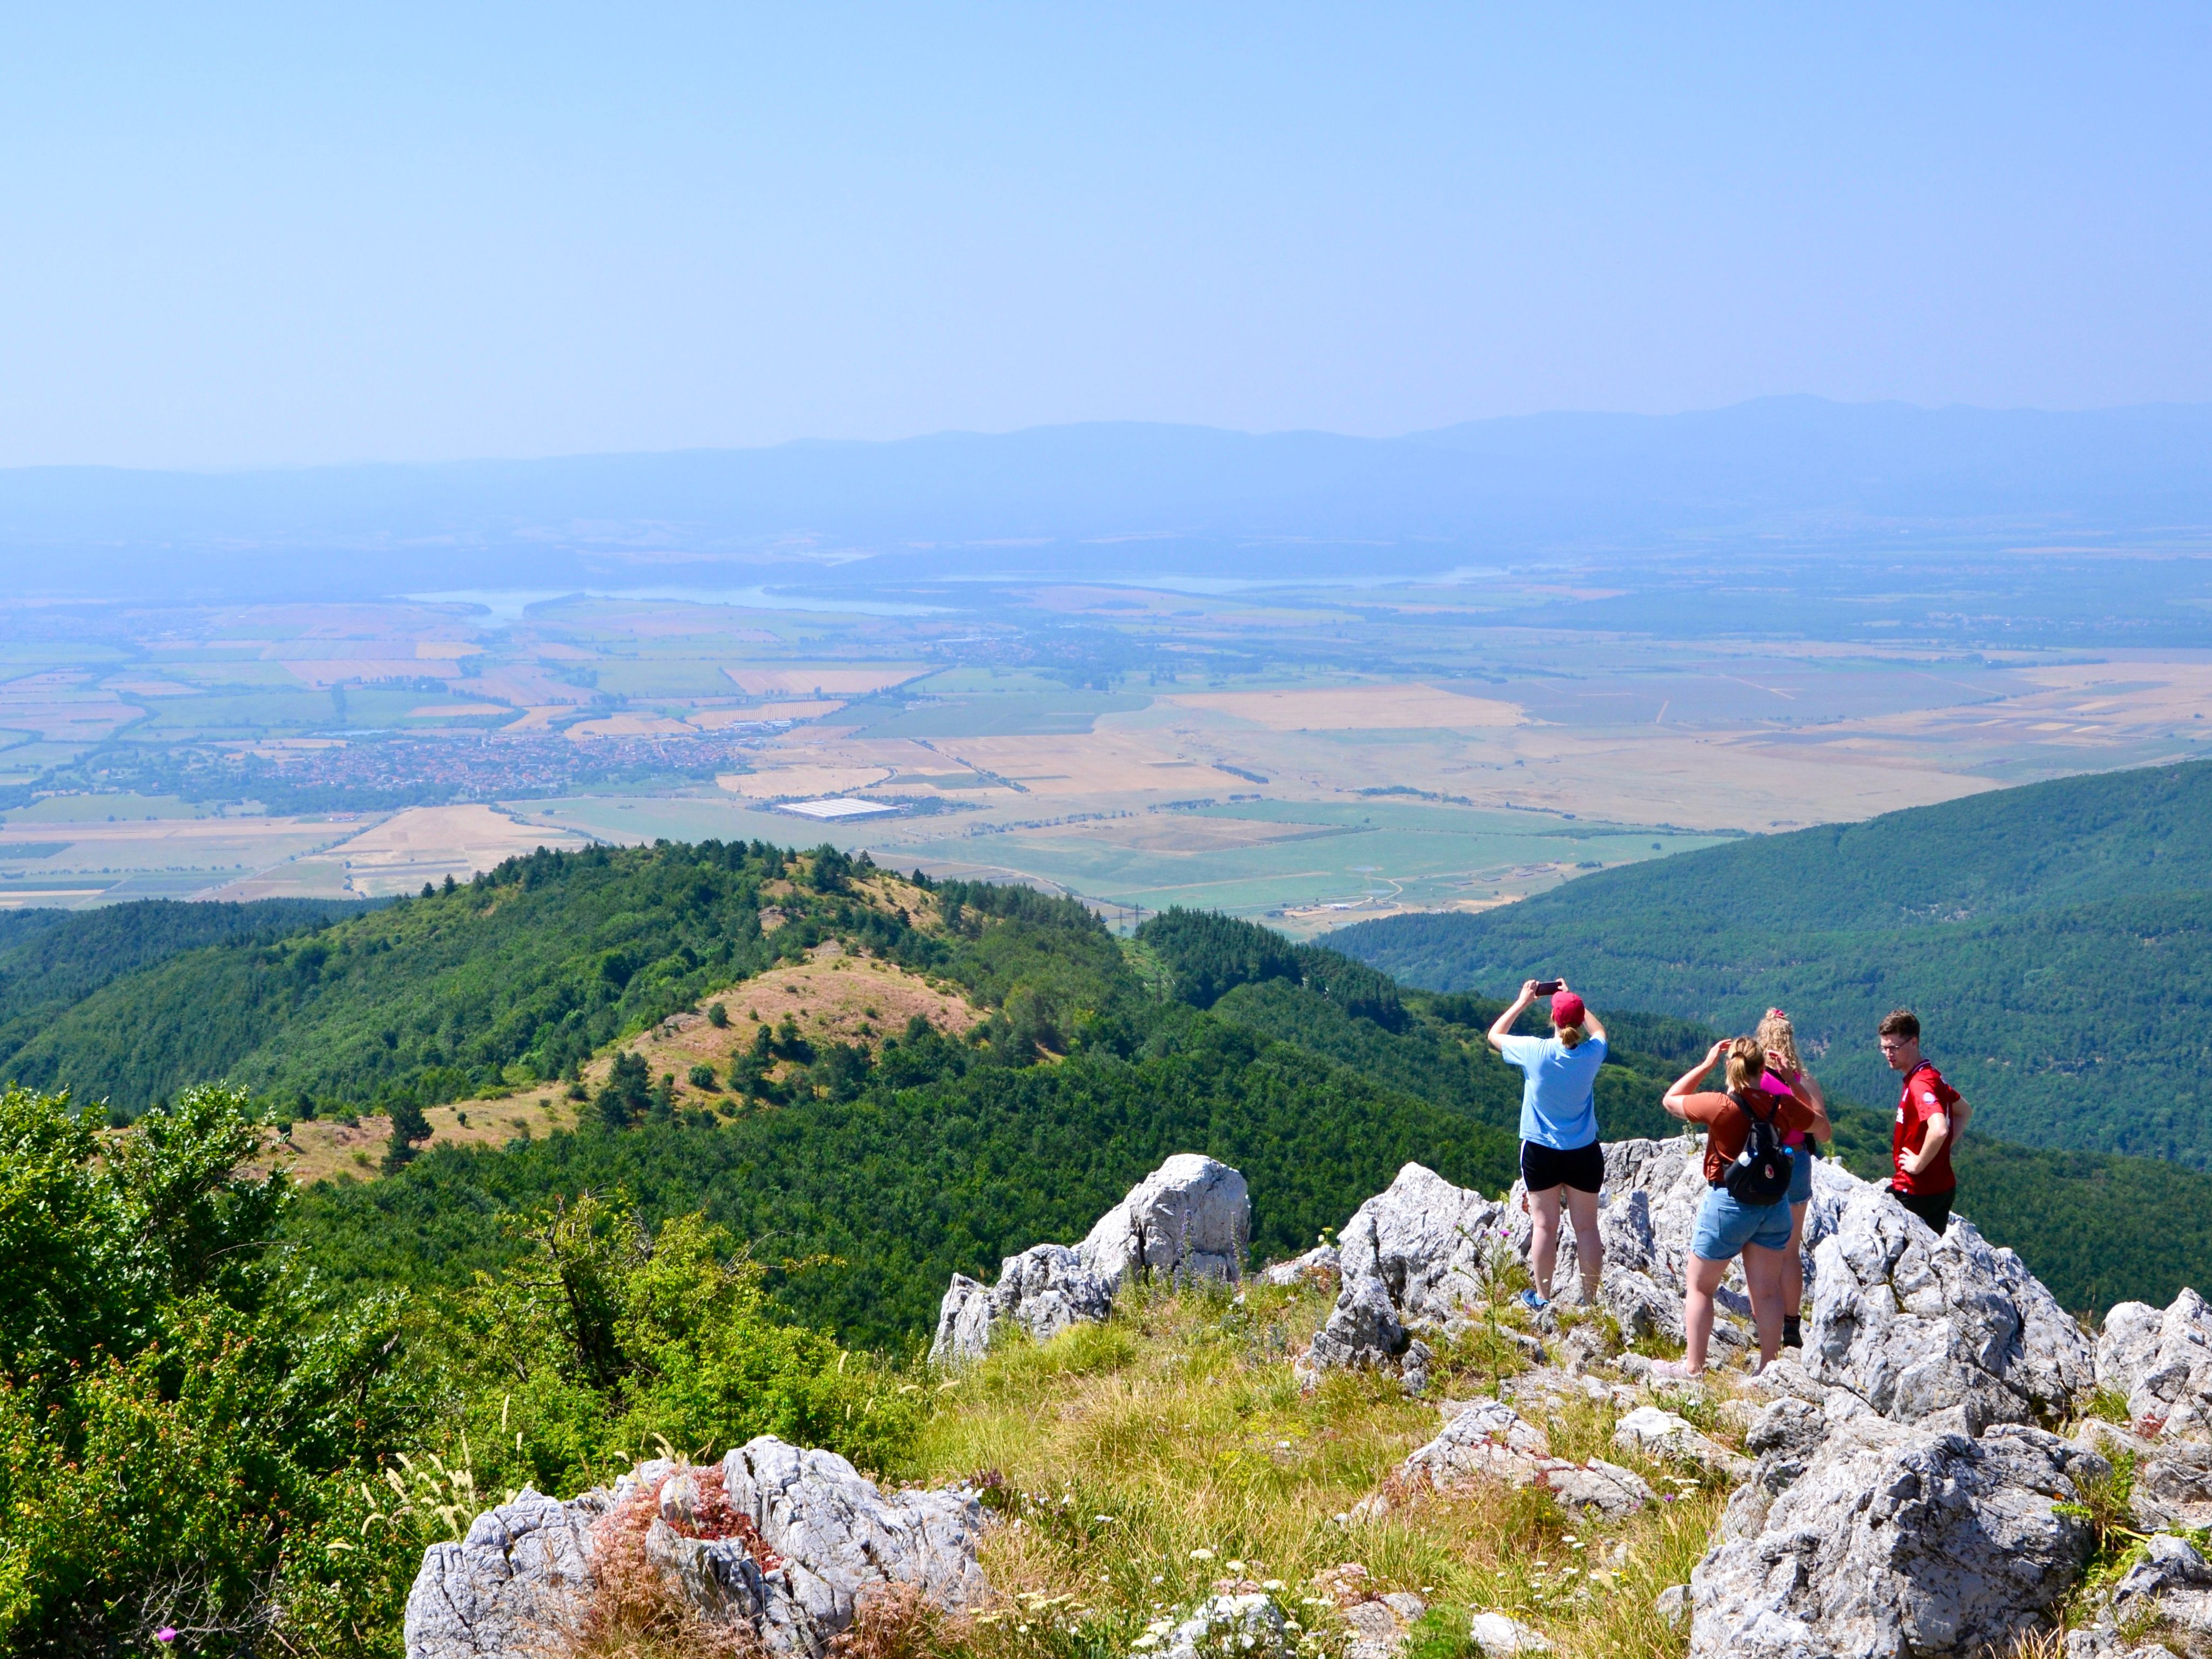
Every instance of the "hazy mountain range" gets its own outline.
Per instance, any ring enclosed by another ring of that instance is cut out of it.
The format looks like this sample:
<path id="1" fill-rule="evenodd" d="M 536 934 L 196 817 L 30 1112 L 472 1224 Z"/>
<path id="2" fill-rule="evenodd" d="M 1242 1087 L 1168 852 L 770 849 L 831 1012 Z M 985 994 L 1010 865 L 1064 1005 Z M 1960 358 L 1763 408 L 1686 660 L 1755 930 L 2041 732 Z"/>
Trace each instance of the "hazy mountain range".
<path id="1" fill-rule="evenodd" d="M 769 579 L 875 586 L 958 575 L 1393 575 L 1611 551 L 1651 558 L 1744 548 L 1862 546 L 1882 538 L 1984 549 L 2028 542 L 2152 548 L 2194 543 L 2212 520 L 2212 405 L 2166 405 L 2070 413 L 1860 404 L 1778 397 L 1671 417 L 1575 413 L 1492 419 L 1382 441 L 1304 431 L 1260 435 L 1158 423 L 1096 423 L 879 442 L 799 441 L 765 449 L 211 472 L 48 467 L 0 471 L 0 569 L 19 595 L 101 597 L 366 596 L 430 588 L 668 585 L 712 588 Z"/>

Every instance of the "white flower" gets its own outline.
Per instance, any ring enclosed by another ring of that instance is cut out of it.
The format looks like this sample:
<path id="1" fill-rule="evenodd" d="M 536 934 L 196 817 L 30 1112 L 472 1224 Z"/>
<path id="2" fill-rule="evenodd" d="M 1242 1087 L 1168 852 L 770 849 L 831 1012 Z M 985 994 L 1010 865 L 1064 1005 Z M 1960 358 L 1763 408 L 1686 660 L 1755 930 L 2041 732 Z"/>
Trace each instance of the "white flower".
<path id="1" fill-rule="evenodd" d="M 1201 1547 L 1193 1549 L 1188 1555 L 1190 1559 L 1199 1561 L 1209 1561 L 1215 1559 L 1215 1553 L 1212 1548 Z"/>

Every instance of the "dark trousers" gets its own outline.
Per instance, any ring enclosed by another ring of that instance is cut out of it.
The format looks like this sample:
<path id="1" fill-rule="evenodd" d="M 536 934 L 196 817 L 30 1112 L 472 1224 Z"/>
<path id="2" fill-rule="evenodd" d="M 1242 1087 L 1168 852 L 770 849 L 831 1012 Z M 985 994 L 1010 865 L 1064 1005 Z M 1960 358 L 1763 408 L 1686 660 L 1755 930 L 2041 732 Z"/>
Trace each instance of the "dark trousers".
<path id="1" fill-rule="evenodd" d="M 1893 1188 L 1892 1195 L 1905 1207 L 1921 1219 L 1940 1237 L 1947 1231 L 1956 1188 L 1933 1194 L 1911 1194 L 1897 1191 Z"/>

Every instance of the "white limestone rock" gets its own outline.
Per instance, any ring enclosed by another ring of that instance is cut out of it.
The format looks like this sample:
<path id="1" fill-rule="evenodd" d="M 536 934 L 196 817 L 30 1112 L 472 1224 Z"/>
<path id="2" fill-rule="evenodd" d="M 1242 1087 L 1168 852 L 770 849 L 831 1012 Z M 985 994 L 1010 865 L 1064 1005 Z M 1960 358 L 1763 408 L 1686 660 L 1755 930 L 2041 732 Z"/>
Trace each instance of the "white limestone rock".
<path id="1" fill-rule="evenodd" d="M 1176 1154 L 1148 1176 L 1096 1223 L 1079 1247 L 1042 1243 L 1002 1261 L 999 1282 L 990 1286 L 956 1273 L 943 1299 L 929 1358 L 935 1364 L 957 1366 L 982 1358 L 1000 1329 L 1016 1326 L 1041 1341 L 1077 1323 L 1106 1319 L 1115 1294 L 1131 1276 L 1157 1274 L 1176 1285 L 1239 1279 L 1249 1237 L 1249 1199 L 1242 1174 L 1201 1154 Z"/>
<path id="2" fill-rule="evenodd" d="M 1816 1380 L 1856 1393 L 1884 1415 L 1906 1422 L 1938 1416 L 1972 1434 L 1994 1423 L 2063 1419 L 2094 1384 L 2095 1356 L 2085 1334 L 2011 1250 L 1990 1247 L 1970 1222 L 1960 1219 L 1940 1238 L 1881 1190 L 1864 1186 L 1845 1200 L 1834 1232 L 1820 1245 L 1812 1313 L 1805 1328 L 1804 1367 Z"/>
<path id="3" fill-rule="evenodd" d="M 1705 1437 L 1684 1418 L 1655 1406 L 1644 1405 L 1630 1411 L 1618 1419 L 1613 1437 L 1615 1447 L 1651 1457 L 1685 1462 L 1741 1479 L 1750 1475 L 1753 1462 Z"/>
<path id="4" fill-rule="evenodd" d="M 1509 1659 L 1510 1656 L 1550 1652 L 1553 1644 L 1540 1632 L 1500 1612 L 1481 1612 L 1472 1615 L 1469 1635 L 1474 1643 L 1490 1659 Z"/>
<path id="5" fill-rule="evenodd" d="M 1269 1595 L 1257 1593 L 1216 1594 L 1177 1620 L 1158 1621 L 1132 1644 L 1136 1652 L 1158 1653 L 1164 1659 L 1218 1659 L 1225 1653 L 1256 1659 L 1280 1659 L 1292 1646 L 1284 1613 Z"/>
<path id="6" fill-rule="evenodd" d="M 1246 1182 L 1240 1172 L 1201 1154 L 1184 1153 L 1171 1156 L 1097 1222 L 1077 1250 L 1082 1264 L 1113 1292 L 1134 1277 L 1157 1276 L 1178 1286 L 1204 1280 L 1227 1282 L 1240 1280 L 1249 1242 L 1249 1202 Z"/>
<path id="7" fill-rule="evenodd" d="M 1260 1275 L 1264 1283 L 1278 1286 L 1292 1286 L 1310 1279 L 1334 1276 L 1340 1272 L 1340 1253 L 1333 1245 L 1322 1244 L 1291 1260 L 1270 1265 Z"/>
<path id="8" fill-rule="evenodd" d="M 1802 1475 L 1772 1501 L 1756 1534 L 1723 1538 L 1692 1575 L 1693 1659 L 1903 1659 L 1904 1655 L 1972 1654 L 2041 1626 L 2076 1580 L 2094 1542 L 2088 1522 L 2063 1511 L 2079 1498 L 2079 1481 L 2110 1474 L 2102 1458 L 2039 1430 L 2002 1424 L 1980 1437 L 1890 1422 L 1863 1409 L 1833 1425 Z"/>
<path id="9" fill-rule="evenodd" d="M 1382 1279 L 1371 1273 L 1357 1276 L 1346 1275 L 1332 1312 L 1295 1370 L 1301 1381 L 1310 1385 L 1320 1371 L 1341 1369 L 1391 1369 L 1402 1364 L 1413 1345 Z"/>
<path id="10" fill-rule="evenodd" d="M 512 1502 L 477 1517 L 462 1540 L 430 1546 L 406 1602 L 404 1626 L 406 1659 L 476 1659 L 479 1656 L 527 1653 L 570 1623 L 580 1598 L 594 1585 L 590 1551 L 590 1524 L 606 1507 L 601 1492 L 568 1504 L 525 1488 Z"/>
<path id="11" fill-rule="evenodd" d="M 653 1492 L 659 1509 L 645 1535 L 646 1555 L 708 1617 L 749 1627 L 779 1659 L 822 1659 L 833 1639 L 851 1626 L 860 1598 L 883 1585 L 912 1584 L 933 1603 L 953 1611 L 976 1606 L 990 1593 L 977 1558 L 984 1516 L 973 1494 L 961 1490 L 883 1492 L 842 1457 L 762 1437 L 726 1455 L 719 1472 L 731 1505 L 750 1520 L 781 1565 L 763 1571 L 743 1540 L 690 1538 L 678 1527 L 692 1512 L 698 1474 L 659 1460 L 641 1465 L 608 1490 L 594 1490 L 565 1504 L 530 1492 L 477 1519 L 462 1542 L 431 1546 L 407 1601 L 404 1637 L 407 1659 L 476 1659 L 555 1650 L 574 1629 L 594 1589 L 592 1527 L 641 1492 Z"/>
<path id="12" fill-rule="evenodd" d="M 1505 1244 L 1505 1206 L 1471 1190 L 1459 1188 L 1418 1163 L 1404 1165 L 1389 1188 L 1362 1204 L 1338 1236 L 1341 1267 L 1346 1285 L 1368 1277 L 1380 1281 L 1401 1321 L 1409 1323 L 1425 1321 L 1439 1324 L 1485 1303 L 1486 1260 L 1492 1243 Z"/>
<path id="13" fill-rule="evenodd" d="M 1401 1477 L 1409 1481 L 1425 1480 L 1440 1490 L 1481 1475 L 1516 1486 L 1540 1485 L 1552 1492 L 1564 1505 L 1617 1517 L 1635 1513 L 1652 1501 L 1650 1489 L 1634 1473 L 1599 1459 L 1580 1465 L 1552 1455 L 1546 1431 L 1521 1416 L 1505 1401 L 1480 1400 L 1462 1408 L 1434 1439 L 1409 1455 L 1401 1468 Z"/>
<path id="14" fill-rule="evenodd" d="M 2130 1418 L 2142 1428 L 2169 1437 L 2212 1437 L 2212 1308 L 2194 1289 L 2184 1288 L 2166 1309 L 2160 1310 L 2138 1302 L 2118 1303 L 2106 1313 L 2096 1346 L 2095 1369 L 2098 1385 L 2126 1396 Z"/>
<path id="15" fill-rule="evenodd" d="M 1065 1245 L 1042 1244 L 1003 1261 L 998 1284 L 988 1289 L 974 1279 L 956 1273 L 941 1304 L 937 1332 L 929 1355 L 933 1364 L 956 1364 L 978 1360 L 988 1352 L 996 1330 L 1011 1323 L 1042 1342 L 1079 1322 L 1103 1321 L 1111 1310 L 1112 1290 L 1080 1261 L 1077 1250 Z"/>

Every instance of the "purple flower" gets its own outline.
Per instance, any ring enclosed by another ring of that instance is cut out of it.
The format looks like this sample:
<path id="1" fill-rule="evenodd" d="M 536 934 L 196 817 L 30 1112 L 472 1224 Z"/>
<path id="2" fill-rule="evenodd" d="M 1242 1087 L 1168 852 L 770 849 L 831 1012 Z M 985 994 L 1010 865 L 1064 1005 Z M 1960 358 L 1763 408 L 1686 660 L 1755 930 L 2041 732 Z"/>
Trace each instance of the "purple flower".
<path id="1" fill-rule="evenodd" d="M 177 1637 L 178 1633 L 174 1627 L 165 1626 L 155 1632 L 155 1639 L 165 1644 L 173 1643 Z"/>

